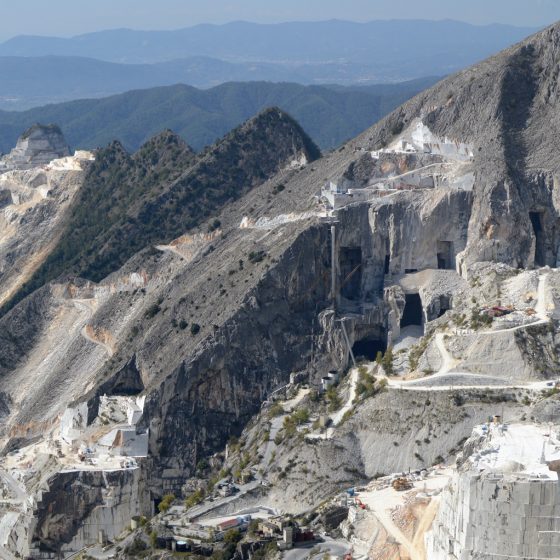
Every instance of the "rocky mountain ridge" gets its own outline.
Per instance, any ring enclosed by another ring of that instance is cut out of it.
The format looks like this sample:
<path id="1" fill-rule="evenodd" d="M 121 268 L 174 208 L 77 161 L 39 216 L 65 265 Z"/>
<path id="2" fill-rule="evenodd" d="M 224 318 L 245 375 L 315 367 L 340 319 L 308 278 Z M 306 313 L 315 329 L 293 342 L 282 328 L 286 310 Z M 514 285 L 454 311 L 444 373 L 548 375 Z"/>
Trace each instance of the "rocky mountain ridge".
<path id="1" fill-rule="evenodd" d="M 320 154 L 319 150 L 295 121 L 278 109 L 269 109 L 237 128 L 213 146 L 196 155 L 179 137 L 168 131 L 156 136 L 131 157 L 118 142 L 98 152 L 94 163 L 90 166 L 82 187 L 65 225 L 66 233 L 16 300 L 59 275 L 75 275 L 98 281 L 117 269 L 136 252 L 152 244 L 165 244 L 201 223 L 227 203 L 240 197 L 257 184 L 285 167 L 298 167 L 317 158 Z M 206 229 L 218 229 L 220 224 L 218 220 Z"/>

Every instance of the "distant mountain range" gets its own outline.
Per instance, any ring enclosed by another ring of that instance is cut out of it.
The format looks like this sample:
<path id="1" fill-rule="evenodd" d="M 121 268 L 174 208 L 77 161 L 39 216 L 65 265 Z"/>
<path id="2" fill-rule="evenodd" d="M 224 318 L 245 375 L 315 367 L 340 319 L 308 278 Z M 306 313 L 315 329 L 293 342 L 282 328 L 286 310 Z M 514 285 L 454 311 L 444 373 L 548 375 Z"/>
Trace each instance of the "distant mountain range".
<path id="1" fill-rule="evenodd" d="M 277 84 L 261 82 L 229 83 L 207 90 L 180 85 L 133 91 L 101 99 L 79 100 L 36 108 L 22 112 L 0 111 L 0 152 L 7 152 L 13 147 L 19 135 L 33 123 L 56 123 L 61 127 L 69 143 L 76 148 L 96 148 L 118 138 L 128 150 L 135 151 L 150 138 L 165 128 L 171 129 L 182 136 L 196 151 L 210 144 L 248 118 L 267 107 L 276 106 L 292 114 L 322 149 L 332 148 L 363 131 L 406 100 L 435 83 L 439 79 L 434 77 L 403 83 L 360 87 L 326 86 L 306 86 L 290 83 Z"/>
<path id="2" fill-rule="evenodd" d="M 99 32 L 70 38 L 19 36 L 0 44 L 0 108 L 22 109 L 41 104 L 85 97 L 98 97 L 134 89 L 181 83 L 207 88 L 229 81 L 288 81 L 306 84 L 370 84 L 402 81 L 427 76 L 449 74 L 486 57 L 532 33 L 535 29 L 502 25 L 476 26 L 449 20 L 440 21 L 399 20 L 358 23 L 336 21 L 289 23 L 269 25 L 238 22 L 222 25 L 202 25 L 175 31 L 134 31 L 125 29 Z"/>

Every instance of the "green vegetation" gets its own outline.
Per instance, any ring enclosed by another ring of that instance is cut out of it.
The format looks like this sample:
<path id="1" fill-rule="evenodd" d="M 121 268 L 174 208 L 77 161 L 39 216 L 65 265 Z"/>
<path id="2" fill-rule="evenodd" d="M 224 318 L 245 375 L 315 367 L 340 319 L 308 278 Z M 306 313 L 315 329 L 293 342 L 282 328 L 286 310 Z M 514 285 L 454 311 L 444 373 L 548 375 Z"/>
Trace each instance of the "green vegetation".
<path id="1" fill-rule="evenodd" d="M 187 509 L 195 506 L 202 502 L 204 500 L 205 494 L 203 490 L 201 489 L 197 489 L 196 491 L 186 498 L 184 504 Z"/>
<path id="2" fill-rule="evenodd" d="M 419 342 L 410 349 L 409 354 L 409 368 L 411 372 L 417 370 L 419 364 L 419 360 L 426 350 L 429 344 L 431 339 L 431 335 L 423 337 Z"/>
<path id="3" fill-rule="evenodd" d="M 470 326 L 473 330 L 477 330 L 483 326 L 488 326 L 492 324 L 493 318 L 489 315 L 485 313 L 481 313 L 479 309 L 476 308 L 471 311 L 471 319 Z"/>
<path id="4" fill-rule="evenodd" d="M 393 361 L 394 359 L 392 347 L 388 347 L 382 358 L 381 363 L 386 375 L 394 375 L 394 368 Z"/>
<path id="5" fill-rule="evenodd" d="M 158 510 L 163 513 L 167 512 L 169 509 L 171 505 L 176 498 L 174 494 L 166 494 L 162 499 L 158 506 Z"/>
<path id="6" fill-rule="evenodd" d="M 85 149 L 94 149 L 118 138 L 128 150 L 136 150 L 152 136 L 160 131 L 163 123 L 188 140 L 195 149 L 202 149 L 247 119 L 267 107 L 278 106 L 294 116 L 322 148 L 329 149 L 358 134 L 415 94 L 436 82 L 435 77 L 407 83 L 353 88 L 314 86 L 308 87 L 292 83 L 251 82 L 247 83 L 228 83 L 204 91 L 183 85 L 132 91 L 102 99 L 85 99 L 40 107 L 22 112 L 0 112 L 0 152 L 7 152 L 15 145 L 18 135 L 36 122 L 51 122 L 60 125 L 70 145 Z"/>
<path id="7" fill-rule="evenodd" d="M 358 396 L 364 399 L 372 397 L 386 389 L 387 385 L 387 380 L 384 378 L 378 380 L 373 376 L 368 373 L 367 368 L 363 366 L 359 368 L 359 379 L 356 388 L 356 392 Z"/>
<path id="8" fill-rule="evenodd" d="M 241 540 L 242 536 L 239 530 L 234 528 L 227 531 L 224 535 L 224 539 L 223 539 L 226 544 L 236 544 Z"/>
<path id="9" fill-rule="evenodd" d="M 149 307 L 145 313 L 145 317 L 148 319 L 152 318 L 160 312 L 161 310 L 160 306 L 155 303 Z"/>
<path id="10" fill-rule="evenodd" d="M 278 402 L 274 402 L 272 406 L 270 407 L 269 412 L 269 417 L 274 418 L 284 414 L 284 409 L 282 405 Z"/>
<path id="11" fill-rule="evenodd" d="M 265 258 L 266 254 L 264 251 L 260 250 L 261 251 L 251 252 L 249 253 L 248 258 L 249 261 L 254 264 L 261 262 Z"/>
<path id="12" fill-rule="evenodd" d="M 140 538 L 136 537 L 133 542 L 125 547 L 125 553 L 129 556 L 134 557 L 138 555 L 147 550 L 147 546 L 145 542 Z"/>
<path id="13" fill-rule="evenodd" d="M 154 530 L 152 530 L 149 536 L 150 540 L 151 547 L 155 549 L 156 547 L 157 540 L 158 536 L 157 532 Z"/>
<path id="14" fill-rule="evenodd" d="M 309 421 L 309 412 L 306 408 L 298 410 L 289 416 L 284 418 L 283 425 L 284 437 L 290 437 L 294 436 L 297 432 L 297 427 Z"/>
<path id="15" fill-rule="evenodd" d="M 337 390 L 336 386 L 330 386 L 325 393 L 325 397 L 328 404 L 328 408 L 329 412 L 334 412 L 340 409 L 342 402 Z"/>
<path id="16" fill-rule="evenodd" d="M 266 544 L 261 548 L 255 552 L 254 552 L 252 556 L 252 560 L 264 560 L 275 557 L 277 553 L 278 549 L 276 541 L 271 541 Z"/>

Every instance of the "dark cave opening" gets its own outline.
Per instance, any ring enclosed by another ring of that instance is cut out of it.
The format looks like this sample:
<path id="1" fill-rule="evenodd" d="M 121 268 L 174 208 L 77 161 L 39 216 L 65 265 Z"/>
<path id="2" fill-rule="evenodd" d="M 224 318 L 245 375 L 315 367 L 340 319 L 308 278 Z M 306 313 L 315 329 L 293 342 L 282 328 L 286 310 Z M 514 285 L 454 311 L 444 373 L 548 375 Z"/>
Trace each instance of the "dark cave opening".
<path id="1" fill-rule="evenodd" d="M 355 342 L 352 348 L 352 351 L 356 359 L 364 358 L 370 361 L 374 361 L 378 352 L 384 353 L 386 350 L 386 342 L 378 338 L 364 338 Z"/>
<path id="2" fill-rule="evenodd" d="M 437 259 L 438 269 L 443 270 L 454 270 L 454 265 L 453 246 L 452 242 L 446 241 L 437 241 Z"/>
<path id="3" fill-rule="evenodd" d="M 446 296 L 440 296 L 439 301 L 440 305 L 440 309 L 437 318 L 442 317 L 445 313 L 451 309 L 450 297 Z"/>
<path id="4" fill-rule="evenodd" d="M 414 294 L 405 294 L 406 301 L 404 310 L 400 324 L 401 328 L 412 325 L 417 325 L 422 326 L 423 322 L 423 311 L 421 299 L 418 293 Z"/>

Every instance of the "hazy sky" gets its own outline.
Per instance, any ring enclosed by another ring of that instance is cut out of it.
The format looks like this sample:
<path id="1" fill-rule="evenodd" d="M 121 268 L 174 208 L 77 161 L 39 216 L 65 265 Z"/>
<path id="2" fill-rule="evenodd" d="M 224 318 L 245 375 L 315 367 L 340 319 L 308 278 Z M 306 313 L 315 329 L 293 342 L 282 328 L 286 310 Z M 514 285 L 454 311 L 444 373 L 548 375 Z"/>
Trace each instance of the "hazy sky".
<path id="1" fill-rule="evenodd" d="M 97 30 L 121 27 L 141 29 L 170 29 L 184 27 L 200 23 L 222 23 L 235 20 L 270 22 L 302 20 L 321 20 L 335 18 L 362 21 L 393 18 L 454 19 L 480 24 L 496 22 L 527 26 L 536 26 L 548 24 L 560 19 L 560 0 L 313 0 L 87 0 L 0 0 L 0 40 L 21 34 L 38 34 L 67 36 Z"/>

